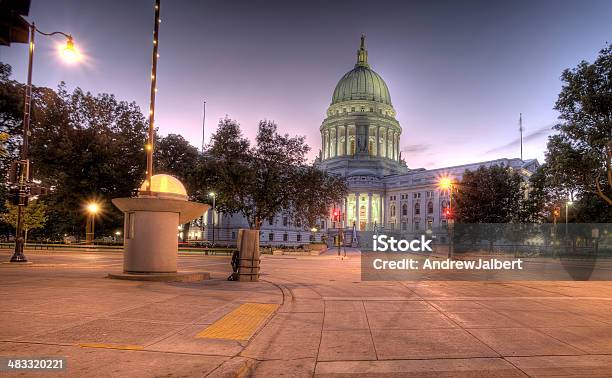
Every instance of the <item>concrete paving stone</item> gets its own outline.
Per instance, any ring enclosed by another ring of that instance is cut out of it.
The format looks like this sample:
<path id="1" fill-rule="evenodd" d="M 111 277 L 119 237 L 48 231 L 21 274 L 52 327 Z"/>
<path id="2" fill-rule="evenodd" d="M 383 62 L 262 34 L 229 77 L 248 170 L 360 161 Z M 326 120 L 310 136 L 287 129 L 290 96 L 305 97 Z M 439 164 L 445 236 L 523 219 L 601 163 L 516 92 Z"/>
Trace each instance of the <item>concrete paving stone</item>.
<path id="1" fill-rule="evenodd" d="M 53 377 L 118 377 L 127 376 L 135 378 L 157 376 L 187 377 L 198 376 L 204 376 L 216 368 L 228 358 L 226 357 L 154 352 L 146 351 L 131 351 L 97 348 L 83 348 L 76 346 L 67 346 L 0 342 L 0 355 L 4 356 L 25 357 L 65 357 L 67 361 L 66 371 L 53 373 Z M 29 377 L 33 375 L 32 372 L 24 372 L 21 376 Z M 42 373 L 41 377 L 50 375 Z"/>
<path id="2" fill-rule="evenodd" d="M 251 341 L 241 354 L 241 356 L 253 358 L 260 360 L 273 359 L 282 359 L 315 358 L 317 353 L 323 322 L 323 313 L 282 313 L 278 312 L 270 321 Z"/>
<path id="3" fill-rule="evenodd" d="M 378 358 L 382 360 L 396 359 L 454 358 L 489 357 L 495 357 L 499 355 L 463 329 L 438 329 L 434 330 L 371 330 Z"/>
<path id="4" fill-rule="evenodd" d="M 317 361 L 337 361 L 360 360 L 376 360 L 376 353 L 370 332 L 369 330 L 324 331 L 322 334 L 321 343 L 318 356 Z"/>
<path id="5" fill-rule="evenodd" d="M 608 326 L 603 327 L 573 327 L 551 328 L 539 328 L 538 330 L 566 343 L 567 343 L 589 354 L 608 354 L 612 353 L 612 327 Z"/>
<path id="6" fill-rule="evenodd" d="M 370 301 L 364 301 L 364 305 L 367 312 L 379 312 L 383 311 L 400 312 L 417 312 L 422 311 L 431 312 L 435 312 L 438 310 L 426 302 L 421 300 L 397 301 L 384 301 L 372 300 Z"/>
<path id="7" fill-rule="evenodd" d="M 415 377 L 526 377 L 523 373 L 506 361 L 500 358 L 478 358 L 476 359 L 446 359 L 412 360 L 374 361 L 355 361 L 321 362 L 317 363 L 315 377 L 358 376 L 403 377 Z"/>
<path id="8" fill-rule="evenodd" d="M 378 312 L 368 312 L 368 321 L 371 329 L 430 329 L 437 329 L 456 328 L 457 326 L 445 316 L 438 312 L 400 312 L 380 311 Z"/>
<path id="9" fill-rule="evenodd" d="M 578 349 L 574 348 L 545 334 L 529 328 L 504 328 L 502 329 L 471 329 L 470 333 L 484 343 L 503 356 L 524 356 L 547 355 L 573 355 L 583 353 Z"/>
<path id="10" fill-rule="evenodd" d="M 226 356 L 230 357 L 238 354 L 243 349 L 246 344 L 235 340 L 196 338 L 196 335 L 203 330 L 206 326 L 200 325 L 192 325 L 183 329 L 167 338 L 146 346 L 146 350 L 150 350 L 168 352 Z"/>
<path id="11" fill-rule="evenodd" d="M 347 312 L 325 312 L 323 330 L 348 330 L 369 329 L 368 322 L 365 311 L 360 312 L 352 311 Z"/>
<path id="12" fill-rule="evenodd" d="M 435 300 L 433 301 L 428 301 L 429 304 L 444 312 L 453 312 L 457 311 L 461 312 L 470 311 L 477 311 L 486 308 L 482 305 L 473 301 L 455 300 Z"/>
<path id="13" fill-rule="evenodd" d="M 212 301 L 201 298 L 198 304 L 192 304 L 188 305 L 182 304 L 178 304 L 172 300 L 146 304 L 142 306 L 124 311 L 112 314 L 112 318 L 117 319 L 147 320 L 186 323 L 194 322 L 223 305 L 224 301 Z"/>
<path id="14" fill-rule="evenodd" d="M 46 342 L 78 344 L 95 343 L 130 345 L 145 345 L 154 342 L 159 338 L 172 332 L 178 332 L 184 325 L 149 322 L 127 320 L 97 319 L 86 323 L 59 331 L 55 331 L 36 336 L 38 341 Z"/>
<path id="15" fill-rule="evenodd" d="M 578 327 L 582 326 L 587 327 L 605 326 L 606 324 L 591 317 L 583 316 L 571 313 L 572 312 L 555 312 L 533 311 L 498 311 L 502 314 L 516 321 L 531 327 L 539 327 L 543 328 L 548 327 Z"/>
<path id="16" fill-rule="evenodd" d="M 542 377 L 546 376 L 589 377 L 611 377 L 612 355 L 579 355 L 577 356 L 548 356 L 526 357 L 508 357 L 507 360 L 530 376 Z"/>
<path id="17" fill-rule="evenodd" d="M 324 302 L 320 299 L 311 299 L 293 298 L 292 302 L 285 303 L 279 310 L 279 312 L 304 313 L 322 313 L 324 310 Z"/>
<path id="18" fill-rule="evenodd" d="M 449 318 L 463 328 L 493 328 L 498 327 L 515 328 L 524 326 L 523 324 L 506 316 L 490 310 L 479 310 L 481 311 L 459 312 L 445 313 Z"/>
<path id="19" fill-rule="evenodd" d="M 303 377 L 312 377 L 315 369 L 315 358 L 304 358 L 306 359 L 284 360 L 276 360 L 260 361 L 255 364 L 249 375 L 251 377 L 296 377 L 296 378 Z"/>
<path id="20" fill-rule="evenodd" d="M 551 307 L 546 305 L 539 301 L 521 298 L 516 299 L 496 300 L 491 300 L 475 301 L 488 309 L 497 310 L 533 311 L 545 311 L 552 312 L 557 311 Z M 561 312 L 561 309 L 556 310 Z"/>
<path id="21" fill-rule="evenodd" d="M 3 326 L 0 327 L 0 339 L 5 340 L 16 340 L 32 338 L 35 335 L 69 327 L 73 325 L 84 321 L 88 318 L 77 315 L 63 315 L 59 316 L 43 314 L 36 314 L 21 312 L 8 312 L 2 311 L 0 314 L 0 322 Z"/>
<path id="22" fill-rule="evenodd" d="M 348 300 L 344 301 L 334 300 L 325 300 L 325 312 L 342 312 L 361 311 L 365 311 L 365 309 L 362 301 L 356 301 Z"/>

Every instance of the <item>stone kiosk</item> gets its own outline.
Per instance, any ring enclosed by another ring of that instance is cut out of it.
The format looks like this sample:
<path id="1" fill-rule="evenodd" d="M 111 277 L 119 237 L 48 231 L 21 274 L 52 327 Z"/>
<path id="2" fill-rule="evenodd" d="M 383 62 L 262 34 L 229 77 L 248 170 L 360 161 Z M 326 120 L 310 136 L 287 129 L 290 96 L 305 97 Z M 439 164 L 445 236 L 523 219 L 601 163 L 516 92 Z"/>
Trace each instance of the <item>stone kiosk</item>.
<path id="1" fill-rule="evenodd" d="M 177 267 L 178 241 L 177 231 L 180 224 L 184 224 L 202 215 L 211 206 L 204 204 L 187 201 L 187 193 L 182 183 L 173 176 L 162 174 L 152 176 L 152 186 L 151 191 L 147 190 L 148 181 L 144 182 L 140 189 L 138 197 L 132 198 L 117 198 L 112 200 L 113 204 L 124 213 L 124 257 L 123 274 L 108 274 L 112 278 L 139 280 L 174 281 L 191 281 L 209 278 L 209 274 L 202 272 L 178 272 Z"/>

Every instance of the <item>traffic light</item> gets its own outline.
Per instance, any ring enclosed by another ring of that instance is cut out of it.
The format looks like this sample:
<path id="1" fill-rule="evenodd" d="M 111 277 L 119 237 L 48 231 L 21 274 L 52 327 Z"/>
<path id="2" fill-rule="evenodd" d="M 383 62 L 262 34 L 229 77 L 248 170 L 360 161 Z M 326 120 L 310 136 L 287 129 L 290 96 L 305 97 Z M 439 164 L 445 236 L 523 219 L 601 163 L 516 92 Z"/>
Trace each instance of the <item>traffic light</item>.
<path id="1" fill-rule="evenodd" d="M 451 209 L 448 207 L 447 206 L 444 210 L 444 214 L 447 219 L 450 219 L 452 215 Z"/>

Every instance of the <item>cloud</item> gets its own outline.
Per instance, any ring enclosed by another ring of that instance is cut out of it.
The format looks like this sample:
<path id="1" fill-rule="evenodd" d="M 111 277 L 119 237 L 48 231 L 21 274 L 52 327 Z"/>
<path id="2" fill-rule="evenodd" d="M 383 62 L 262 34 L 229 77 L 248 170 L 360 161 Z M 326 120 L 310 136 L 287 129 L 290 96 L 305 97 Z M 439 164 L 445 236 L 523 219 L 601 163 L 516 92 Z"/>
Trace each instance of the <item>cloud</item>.
<path id="1" fill-rule="evenodd" d="M 432 146 L 429 144 L 409 144 L 411 145 L 406 145 L 402 147 L 401 152 L 408 153 L 423 153 L 431 149 Z"/>
<path id="2" fill-rule="evenodd" d="M 528 134 L 524 134 L 523 139 L 524 144 L 527 142 L 541 138 L 543 136 L 549 135 L 553 125 L 547 125 L 540 128 Z M 485 152 L 485 154 L 499 152 L 511 149 L 520 146 L 520 136 L 509 143 L 496 147 Z"/>

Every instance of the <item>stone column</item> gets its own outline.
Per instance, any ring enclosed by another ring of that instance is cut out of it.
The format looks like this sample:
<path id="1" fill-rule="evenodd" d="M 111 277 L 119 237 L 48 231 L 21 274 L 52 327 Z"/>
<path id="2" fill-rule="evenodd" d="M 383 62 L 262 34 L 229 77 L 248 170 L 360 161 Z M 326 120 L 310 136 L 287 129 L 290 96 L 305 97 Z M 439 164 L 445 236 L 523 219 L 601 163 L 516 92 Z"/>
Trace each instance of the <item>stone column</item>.
<path id="1" fill-rule="evenodd" d="M 355 193 L 356 197 L 356 207 L 355 222 L 355 226 L 357 230 L 359 230 L 360 224 L 360 193 L 358 192 Z"/>
<path id="2" fill-rule="evenodd" d="M 395 160 L 395 153 L 396 155 L 395 146 L 395 130 L 394 132 L 393 130 L 391 139 L 392 155 L 392 159 Z"/>
<path id="3" fill-rule="evenodd" d="M 339 130 L 339 126 L 336 126 L 335 129 L 336 136 L 335 151 L 335 156 L 340 156 L 340 151 L 339 144 L 340 146 Z"/>
<path id="4" fill-rule="evenodd" d="M 349 134 L 348 129 L 349 131 L 349 127 L 346 123 L 345 125 L 345 155 L 349 155 Z"/>
<path id="5" fill-rule="evenodd" d="M 372 221 L 372 192 L 368 193 L 368 227 L 370 227 L 371 229 Z"/>
<path id="6" fill-rule="evenodd" d="M 377 157 L 380 157 L 380 126 L 376 126 L 376 147 Z"/>
<path id="7" fill-rule="evenodd" d="M 389 158 L 389 130 L 388 126 L 385 130 L 385 157 L 388 158 Z"/>
<path id="8" fill-rule="evenodd" d="M 343 227 L 346 227 L 349 218 L 348 213 L 348 194 L 344 199 L 343 217 L 342 220 Z"/>
<path id="9" fill-rule="evenodd" d="M 368 156 L 370 154 L 369 147 L 369 131 L 370 129 L 369 124 L 365 126 L 363 126 L 365 130 L 364 136 L 365 134 L 364 143 L 365 143 L 364 150 Z"/>

